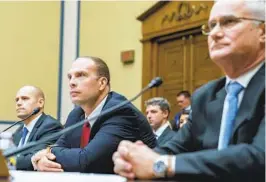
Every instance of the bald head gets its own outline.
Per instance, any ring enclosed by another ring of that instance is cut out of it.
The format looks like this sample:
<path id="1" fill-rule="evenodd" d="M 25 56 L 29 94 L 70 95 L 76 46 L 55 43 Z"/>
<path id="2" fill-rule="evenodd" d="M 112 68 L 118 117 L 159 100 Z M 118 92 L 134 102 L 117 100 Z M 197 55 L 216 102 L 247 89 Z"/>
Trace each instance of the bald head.
<path id="1" fill-rule="evenodd" d="M 44 94 L 42 90 L 39 88 L 34 86 L 28 85 L 21 88 L 20 88 L 16 95 L 15 102 L 16 100 L 16 107 L 17 117 L 21 119 L 23 119 L 25 118 L 32 113 L 35 108 L 40 108 L 42 112 L 43 111 L 45 100 Z"/>

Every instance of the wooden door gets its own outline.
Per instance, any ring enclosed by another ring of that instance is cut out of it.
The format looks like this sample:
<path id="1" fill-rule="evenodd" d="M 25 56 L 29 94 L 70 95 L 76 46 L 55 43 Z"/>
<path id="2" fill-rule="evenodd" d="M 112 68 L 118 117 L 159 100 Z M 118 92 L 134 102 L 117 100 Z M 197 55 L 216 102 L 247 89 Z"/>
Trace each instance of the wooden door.
<path id="1" fill-rule="evenodd" d="M 179 91 L 183 90 L 187 90 L 192 93 L 198 88 L 209 81 L 218 78 L 222 75 L 220 70 L 209 58 L 207 42 L 207 37 L 203 35 L 199 34 L 189 34 L 181 37 L 164 41 L 159 41 L 158 46 L 158 59 L 156 67 L 158 75 L 162 77 L 164 83 L 158 89 L 158 94 L 157 96 L 166 98 L 170 102 L 171 106 L 171 111 L 170 118 L 171 120 L 178 111 L 179 113 L 179 108 L 176 102 L 176 96 Z"/>
<path id="2" fill-rule="evenodd" d="M 174 114 L 179 110 L 176 103 L 176 97 L 177 91 L 182 90 L 187 87 L 187 78 L 185 74 L 187 69 L 186 70 L 187 54 L 187 46 L 186 42 L 185 37 L 176 39 L 161 43 L 158 46 L 158 60 L 157 65 L 158 71 L 158 75 L 162 77 L 163 83 L 158 89 L 158 96 L 161 96 L 165 98 L 169 101 L 171 105 L 171 109 L 170 118 L 173 118 Z"/>
<path id="3" fill-rule="evenodd" d="M 223 75 L 221 69 L 211 60 L 209 56 L 207 40 L 207 36 L 201 35 L 190 35 L 189 39 L 190 39 L 189 47 L 191 57 L 190 62 L 191 62 L 190 73 L 190 91 L 194 91 L 201 86 L 205 84 L 211 80 L 217 79 Z"/>

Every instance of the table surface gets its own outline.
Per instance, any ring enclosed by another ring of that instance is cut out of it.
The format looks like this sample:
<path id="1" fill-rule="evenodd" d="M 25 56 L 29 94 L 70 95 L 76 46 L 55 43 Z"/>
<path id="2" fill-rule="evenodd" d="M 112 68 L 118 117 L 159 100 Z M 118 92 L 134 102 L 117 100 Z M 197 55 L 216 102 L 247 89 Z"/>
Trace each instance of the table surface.
<path id="1" fill-rule="evenodd" d="M 127 179 L 123 177 L 117 175 L 101 174 L 88 174 L 84 173 L 66 172 L 62 173 L 50 172 L 34 172 L 24 171 L 10 171 L 11 178 L 11 182 L 37 182 L 35 181 L 42 182 L 50 182 L 54 181 L 61 182 L 105 182 L 127 182 Z"/>

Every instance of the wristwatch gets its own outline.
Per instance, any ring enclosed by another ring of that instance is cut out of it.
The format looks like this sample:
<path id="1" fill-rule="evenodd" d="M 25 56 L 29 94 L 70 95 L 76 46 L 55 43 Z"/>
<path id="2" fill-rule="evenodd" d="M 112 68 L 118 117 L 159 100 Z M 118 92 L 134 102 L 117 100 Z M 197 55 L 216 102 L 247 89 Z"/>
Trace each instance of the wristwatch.
<path id="1" fill-rule="evenodd" d="M 158 177 L 165 177 L 167 176 L 168 164 L 169 166 L 168 160 L 168 156 L 164 155 L 165 156 L 160 156 L 155 162 L 153 165 L 153 171 L 155 176 Z"/>

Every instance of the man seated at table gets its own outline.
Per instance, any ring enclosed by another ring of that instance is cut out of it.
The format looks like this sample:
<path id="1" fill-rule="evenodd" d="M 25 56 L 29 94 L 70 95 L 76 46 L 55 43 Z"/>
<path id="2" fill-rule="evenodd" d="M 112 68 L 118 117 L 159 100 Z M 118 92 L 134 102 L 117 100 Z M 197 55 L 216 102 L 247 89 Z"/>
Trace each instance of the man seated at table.
<path id="1" fill-rule="evenodd" d="M 208 35 L 208 42 L 210 57 L 216 64 L 222 68 L 226 75 L 226 77 L 210 82 L 198 89 L 192 96 L 192 118 L 193 122 L 188 121 L 166 145 L 153 151 L 141 142 L 133 143 L 129 141 L 122 141 L 113 157 L 115 165 L 114 171 L 123 176 L 130 178 L 137 177 L 143 179 L 147 179 L 167 177 L 177 180 L 185 179 L 186 180 L 217 179 L 221 181 L 265 181 L 265 22 L 265 1 L 219 0 L 214 5 L 211 11 L 207 28 L 203 28 L 203 32 Z"/>
<path id="2" fill-rule="evenodd" d="M 129 102 L 128 104 L 101 117 L 97 117 L 80 127 L 64 135 L 56 142 L 57 147 L 52 148 L 50 154 L 45 150 L 39 152 L 32 158 L 32 162 L 36 170 L 43 171 L 68 171 L 77 172 L 100 173 L 113 173 L 113 168 L 112 155 L 115 151 L 120 141 L 125 139 L 133 142 L 137 140 L 141 140 L 150 147 L 155 147 L 156 141 L 152 130 L 143 114 Z M 87 118 L 97 116 L 103 111 L 117 105 L 126 100 L 125 97 L 115 92 L 110 91 L 110 77 L 109 70 L 105 62 L 99 58 L 93 57 L 80 57 L 74 61 L 71 68 L 68 73 L 70 91 L 70 95 L 73 103 L 78 105 L 69 115 L 65 126 L 68 127 Z"/>
<path id="3" fill-rule="evenodd" d="M 16 130 L 13 136 L 14 143 L 19 147 L 20 147 L 30 142 L 37 141 L 46 137 L 61 130 L 63 126 L 56 119 L 51 116 L 44 113 L 45 97 L 43 92 L 40 88 L 33 86 L 27 85 L 29 86 L 24 86 L 17 92 L 15 100 L 16 104 L 16 109 L 17 117 L 21 119 L 25 119 L 27 117 L 32 113 L 35 108 L 40 108 L 40 111 L 36 114 L 23 121 L 24 124 Z M 30 150 L 16 156 L 16 170 L 33 170 L 33 167 L 31 163 L 31 158 L 35 152 L 45 148 L 49 145 L 54 143 L 56 140 L 56 138 L 51 141 L 39 145 L 32 150 Z"/>

